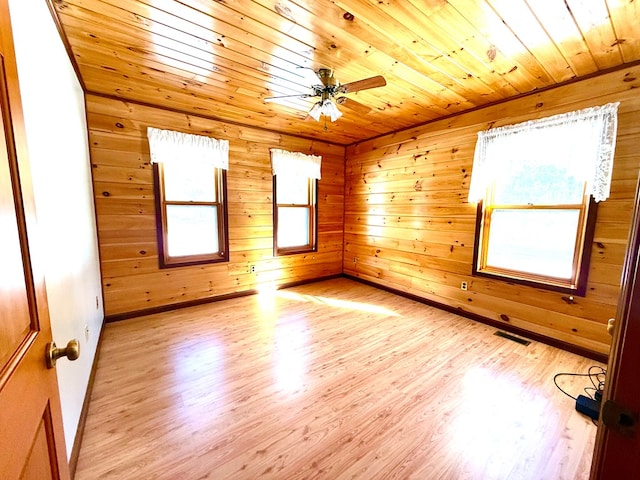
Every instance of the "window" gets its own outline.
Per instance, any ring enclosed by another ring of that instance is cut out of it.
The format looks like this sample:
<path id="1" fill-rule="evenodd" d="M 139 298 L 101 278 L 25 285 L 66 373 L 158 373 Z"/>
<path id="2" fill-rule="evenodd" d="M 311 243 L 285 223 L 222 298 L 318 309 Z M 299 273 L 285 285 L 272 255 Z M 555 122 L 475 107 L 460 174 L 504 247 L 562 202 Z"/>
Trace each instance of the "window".
<path id="1" fill-rule="evenodd" d="M 274 187 L 274 245 L 276 254 L 297 253 L 315 250 L 316 244 L 315 236 L 316 230 L 316 190 L 317 180 L 308 178 L 292 178 L 282 174 L 274 176 Z"/>
<path id="2" fill-rule="evenodd" d="M 154 168 L 157 226 L 160 266 L 166 267 L 218 262 L 228 260 L 226 185 L 226 171 L 228 167 L 228 142 L 206 137 L 150 128 L 148 132 L 152 161 Z"/>
<path id="3" fill-rule="evenodd" d="M 596 202 L 605 200 L 609 195 L 617 122 L 617 103 L 481 132 L 476 148 L 469 201 L 478 201 L 478 218 L 474 256 L 474 273 L 584 296 L 595 222 Z"/>
<path id="4" fill-rule="evenodd" d="M 317 250 L 317 185 L 320 175 L 321 157 L 294 152 L 272 149 L 271 154 L 272 160 L 274 201 L 274 255 L 280 255 L 313 251 Z"/>

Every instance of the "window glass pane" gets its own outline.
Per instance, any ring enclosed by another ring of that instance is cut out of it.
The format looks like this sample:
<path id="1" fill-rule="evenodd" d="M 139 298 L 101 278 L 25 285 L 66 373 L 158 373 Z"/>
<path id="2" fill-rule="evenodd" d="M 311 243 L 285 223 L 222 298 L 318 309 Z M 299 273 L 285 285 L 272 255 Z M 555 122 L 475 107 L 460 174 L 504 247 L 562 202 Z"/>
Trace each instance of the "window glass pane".
<path id="1" fill-rule="evenodd" d="M 496 209 L 491 216 L 490 230 L 487 255 L 487 266 L 500 268 L 566 279 L 572 279 L 574 253 L 580 212 L 576 210 L 518 210 Z"/>
<path id="2" fill-rule="evenodd" d="M 505 172 L 496 182 L 494 192 L 494 205 L 560 205 L 581 204 L 583 200 L 584 181 L 579 180 L 569 175 L 566 170 L 550 164 L 544 165 L 530 165 L 520 168 L 512 167 L 511 171 Z"/>
<path id="3" fill-rule="evenodd" d="M 308 208 L 294 207 L 278 207 L 278 217 L 277 236 L 278 248 L 284 248 L 298 246 L 306 246 L 310 244 L 309 232 L 310 212 Z"/>
<path id="4" fill-rule="evenodd" d="M 280 174 L 276 176 L 276 199 L 278 204 L 288 204 L 309 205 L 309 183 L 310 179 L 302 177 L 288 176 Z"/>
<path id="5" fill-rule="evenodd" d="M 212 202 L 216 202 L 215 167 L 197 162 L 194 162 L 187 167 L 174 163 L 163 164 L 164 180 L 165 201 L 183 201 Z"/>
<path id="6" fill-rule="evenodd" d="M 217 213 L 217 206 L 196 206 L 166 205 L 167 221 L 167 250 L 169 256 L 177 256 L 211 254 L 219 252 Z"/>

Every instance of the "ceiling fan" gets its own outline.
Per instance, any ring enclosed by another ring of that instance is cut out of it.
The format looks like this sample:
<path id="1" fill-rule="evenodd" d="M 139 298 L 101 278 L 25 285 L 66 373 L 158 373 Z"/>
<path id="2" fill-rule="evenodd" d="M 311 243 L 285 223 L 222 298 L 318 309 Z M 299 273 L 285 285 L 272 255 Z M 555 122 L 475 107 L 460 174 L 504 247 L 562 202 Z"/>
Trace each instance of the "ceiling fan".
<path id="1" fill-rule="evenodd" d="M 272 102 L 280 99 L 295 98 L 320 98 L 309 110 L 308 116 L 319 122 L 321 116 L 330 117 L 332 122 L 336 120 L 342 116 L 342 112 L 338 109 L 337 105 L 343 105 L 356 111 L 363 114 L 369 112 L 371 108 L 342 95 L 387 85 L 384 77 L 380 75 L 344 84 L 340 84 L 333 75 L 333 70 L 325 68 L 321 68 L 315 73 L 321 82 L 321 84 L 311 86 L 312 93 L 268 97 L 263 100 L 266 102 Z"/>

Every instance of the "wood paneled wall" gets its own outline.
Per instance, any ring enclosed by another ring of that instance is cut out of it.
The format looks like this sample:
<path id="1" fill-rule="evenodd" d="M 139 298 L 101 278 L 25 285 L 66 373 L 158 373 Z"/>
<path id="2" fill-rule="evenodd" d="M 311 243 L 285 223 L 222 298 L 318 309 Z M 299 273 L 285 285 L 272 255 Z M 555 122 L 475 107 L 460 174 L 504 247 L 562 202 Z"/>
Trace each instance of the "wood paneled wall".
<path id="1" fill-rule="evenodd" d="M 104 295 L 105 313 L 107 317 L 251 290 L 270 283 L 277 285 L 340 274 L 342 270 L 344 185 L 344 147 L 206 119 L 195 116 L 87 94 L 87 110 Z M 153 182 L 146 131 L 147 125 L 230 140 L 230 166 L 228 174 L 230 261 L 226 263 L 160 269 L 158 259 Z M 318 252 L 307 254 L 273 257 L 272 198 L 272 182 L 269 149 L 273 147 L 322 155 L 322 176 L 318 189 Z M 255 265 L 255 273 L 250 272 L 250 265 Z"/>
<path id="2" fill-rule="evenodd" d="M 345 240 L 344 273 L 522 329 L 598 353 L 608 353 L 610 341 L 605 329 L 606 321 L 615 315 L 621 275 L 640 162 L 640 67 L 633 67 L 586 80 L 357 144 L 348 147 L 345 186 Z M 611 197 L 599 207 L 586 296 L 571 299 L 562 294 L 485 278 L 472 277 L 472 266 L 476 205 L 467 202 L 474 150 L 478 131 L 606 103 L 620 100 L 618 134 Z M 461 291 L 461 281 L 468 281 L 469 291 Z"/>

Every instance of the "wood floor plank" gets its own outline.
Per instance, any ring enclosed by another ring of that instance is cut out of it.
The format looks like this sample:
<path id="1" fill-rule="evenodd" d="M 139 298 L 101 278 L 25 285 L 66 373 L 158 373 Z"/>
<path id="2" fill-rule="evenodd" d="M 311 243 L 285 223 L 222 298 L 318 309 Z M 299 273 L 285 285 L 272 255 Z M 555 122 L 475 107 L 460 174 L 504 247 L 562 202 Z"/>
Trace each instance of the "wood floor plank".
<path id="1" fill-rule="evenodd" d="M 595 362 L 533 341 L 528 347 L 494 335 L 491 327 L 346 279 L 332 280 L 108 324 L 107 323 L 75 479 L 397 479 L 588 479 L 596 427 L 574 409 L 574 402 L 555 388 L 552 376 L 558 372 L 585 372 Z M 565 377 L 562 385 L 575 396 L 589 383 L 588 379 Z"/>

